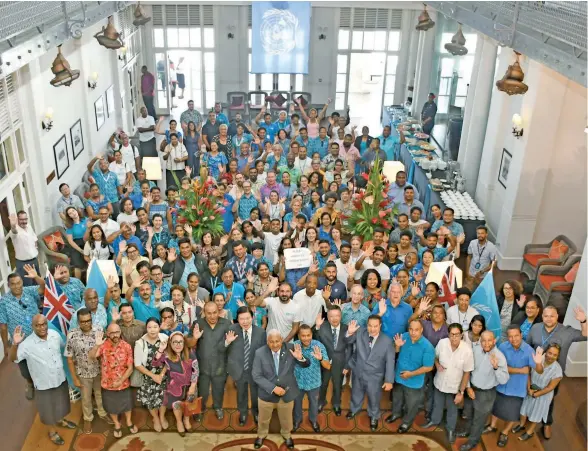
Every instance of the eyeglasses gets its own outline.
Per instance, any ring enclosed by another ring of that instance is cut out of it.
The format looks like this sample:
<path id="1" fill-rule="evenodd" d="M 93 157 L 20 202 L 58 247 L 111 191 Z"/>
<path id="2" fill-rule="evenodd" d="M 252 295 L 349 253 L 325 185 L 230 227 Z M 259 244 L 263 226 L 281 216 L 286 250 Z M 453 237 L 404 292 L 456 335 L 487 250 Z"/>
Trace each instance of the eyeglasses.
<path id="1" fill-rule="evenodd" d="M 182 341 L 172 341 L 172 345 L 182 345 L 185 343 Z"/>
<path id="2" fill-rule="evenodd" d="M 88 319 L 90 320 L 82 320 L 84 321 L 80 320 L 79 323 L 80 324 L 87 324 L 92 322 L 92 319 Z"/>
<path id="3" fill-rule="evenodd" d="M 462 335 L 462 333 L 450 333 L 449 336 L 452 337 L 458 337 Z"/>

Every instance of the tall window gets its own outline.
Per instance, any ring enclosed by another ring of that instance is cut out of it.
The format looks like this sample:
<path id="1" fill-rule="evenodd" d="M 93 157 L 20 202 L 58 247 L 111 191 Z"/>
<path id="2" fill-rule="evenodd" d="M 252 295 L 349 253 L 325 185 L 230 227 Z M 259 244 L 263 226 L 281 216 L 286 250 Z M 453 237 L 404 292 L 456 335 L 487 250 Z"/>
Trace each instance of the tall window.
<path id="1" fill-rule="evenodd" d="M 449 110 L 449 106 L 461 107 L 465 107 L 466 100 L 473 67 L 477 38 L 477 34 L 464 34 L 468 50 L 468 54 L 464 56 L 452 56 L 444 47 L 445 43 L 450 42 L 454 33 L 443 33 L 441 41 L 440 53 L 441 53 L 439 94 L 437 102 L 439 114 L 446 114 Z"/>

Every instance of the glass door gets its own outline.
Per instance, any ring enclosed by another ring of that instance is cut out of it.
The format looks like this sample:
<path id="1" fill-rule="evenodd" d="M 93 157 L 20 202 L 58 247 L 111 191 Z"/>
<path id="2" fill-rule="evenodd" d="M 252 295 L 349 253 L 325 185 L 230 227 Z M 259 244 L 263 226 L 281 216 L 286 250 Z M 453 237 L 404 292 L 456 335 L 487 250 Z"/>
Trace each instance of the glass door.
<path id="1" fill-rule="evenodd" d="M 171 104 L 169 96 L 170 94 L 170 89 L 169 66 L 167 63 L 166 55 L 163 51 L 155 54 L 155 62 L 156 72 L 155 76 L 156 80 L 156 89 L 155 98 L 158 115 L 169 115 Z"/>
<path id="2" fill-rule="evenodd" d="M 12 268 L 15 267 L 15 260 L 14 247 L 11 239 L 8 235 L 11 229 L 10 218 L 10 214 L 16 214 L 17 210 L 12 196 L 8 196 L 0 200 L 0 218 L 2 225 L 0 228 L 0 251 L 0 293 L 5 294 L 8 290 L 8 275 L 12 272 Z"/>

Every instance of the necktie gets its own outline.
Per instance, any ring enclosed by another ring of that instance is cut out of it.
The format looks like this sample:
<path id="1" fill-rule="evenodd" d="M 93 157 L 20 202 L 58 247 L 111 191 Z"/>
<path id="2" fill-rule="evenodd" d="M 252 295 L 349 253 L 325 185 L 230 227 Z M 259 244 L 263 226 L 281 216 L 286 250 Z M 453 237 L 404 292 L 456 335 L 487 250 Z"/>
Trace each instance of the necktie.
<path id="1" fill-rule="evenodd" d="M 273 353 L 274 362 L 276 373 L 276 375 L 279 375 L 279 353 Z"/>
<path id="2" fill-rule="evenodd" d="M 369 336 L 369 344 L 370 350 L 372 349 L 374 338 L 373 336 Z"/>
<path id="3" fill-rule="evenodd" d="M 338 335 L 337 333 L 337 329 L 335 328 L 332 329 L 333 341 L 333 347 L 336 348 L 337 344 Z"/>
<path id="4" fill-rule="evenodd" d="M 250 348 L 249 338 L 248 333 L 249 332 L 245 331 L 244 336 L 244 370 L 248 370 L 249 366 Z"/>

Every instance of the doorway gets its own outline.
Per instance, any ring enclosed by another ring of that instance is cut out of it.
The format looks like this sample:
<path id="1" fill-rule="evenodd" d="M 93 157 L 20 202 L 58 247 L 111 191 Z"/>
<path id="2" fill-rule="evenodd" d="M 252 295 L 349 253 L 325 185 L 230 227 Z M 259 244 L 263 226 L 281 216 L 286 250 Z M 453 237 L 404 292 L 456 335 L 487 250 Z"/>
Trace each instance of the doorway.
<path id="1" fill-rule="evenodd" d="M 378 136 L 382 129 L 380 120 L 383 98 L 384 76 L 386 61 L 386 53 L 382 52 L 350 52 L 350 58 L 349 75 L 348 104 L 352 106 L 351 111 L 351 122 L 358 125 L 357 134 L 361 133 L 360 127 L 365 126 L 369 127 L 371 136 Z"/>

